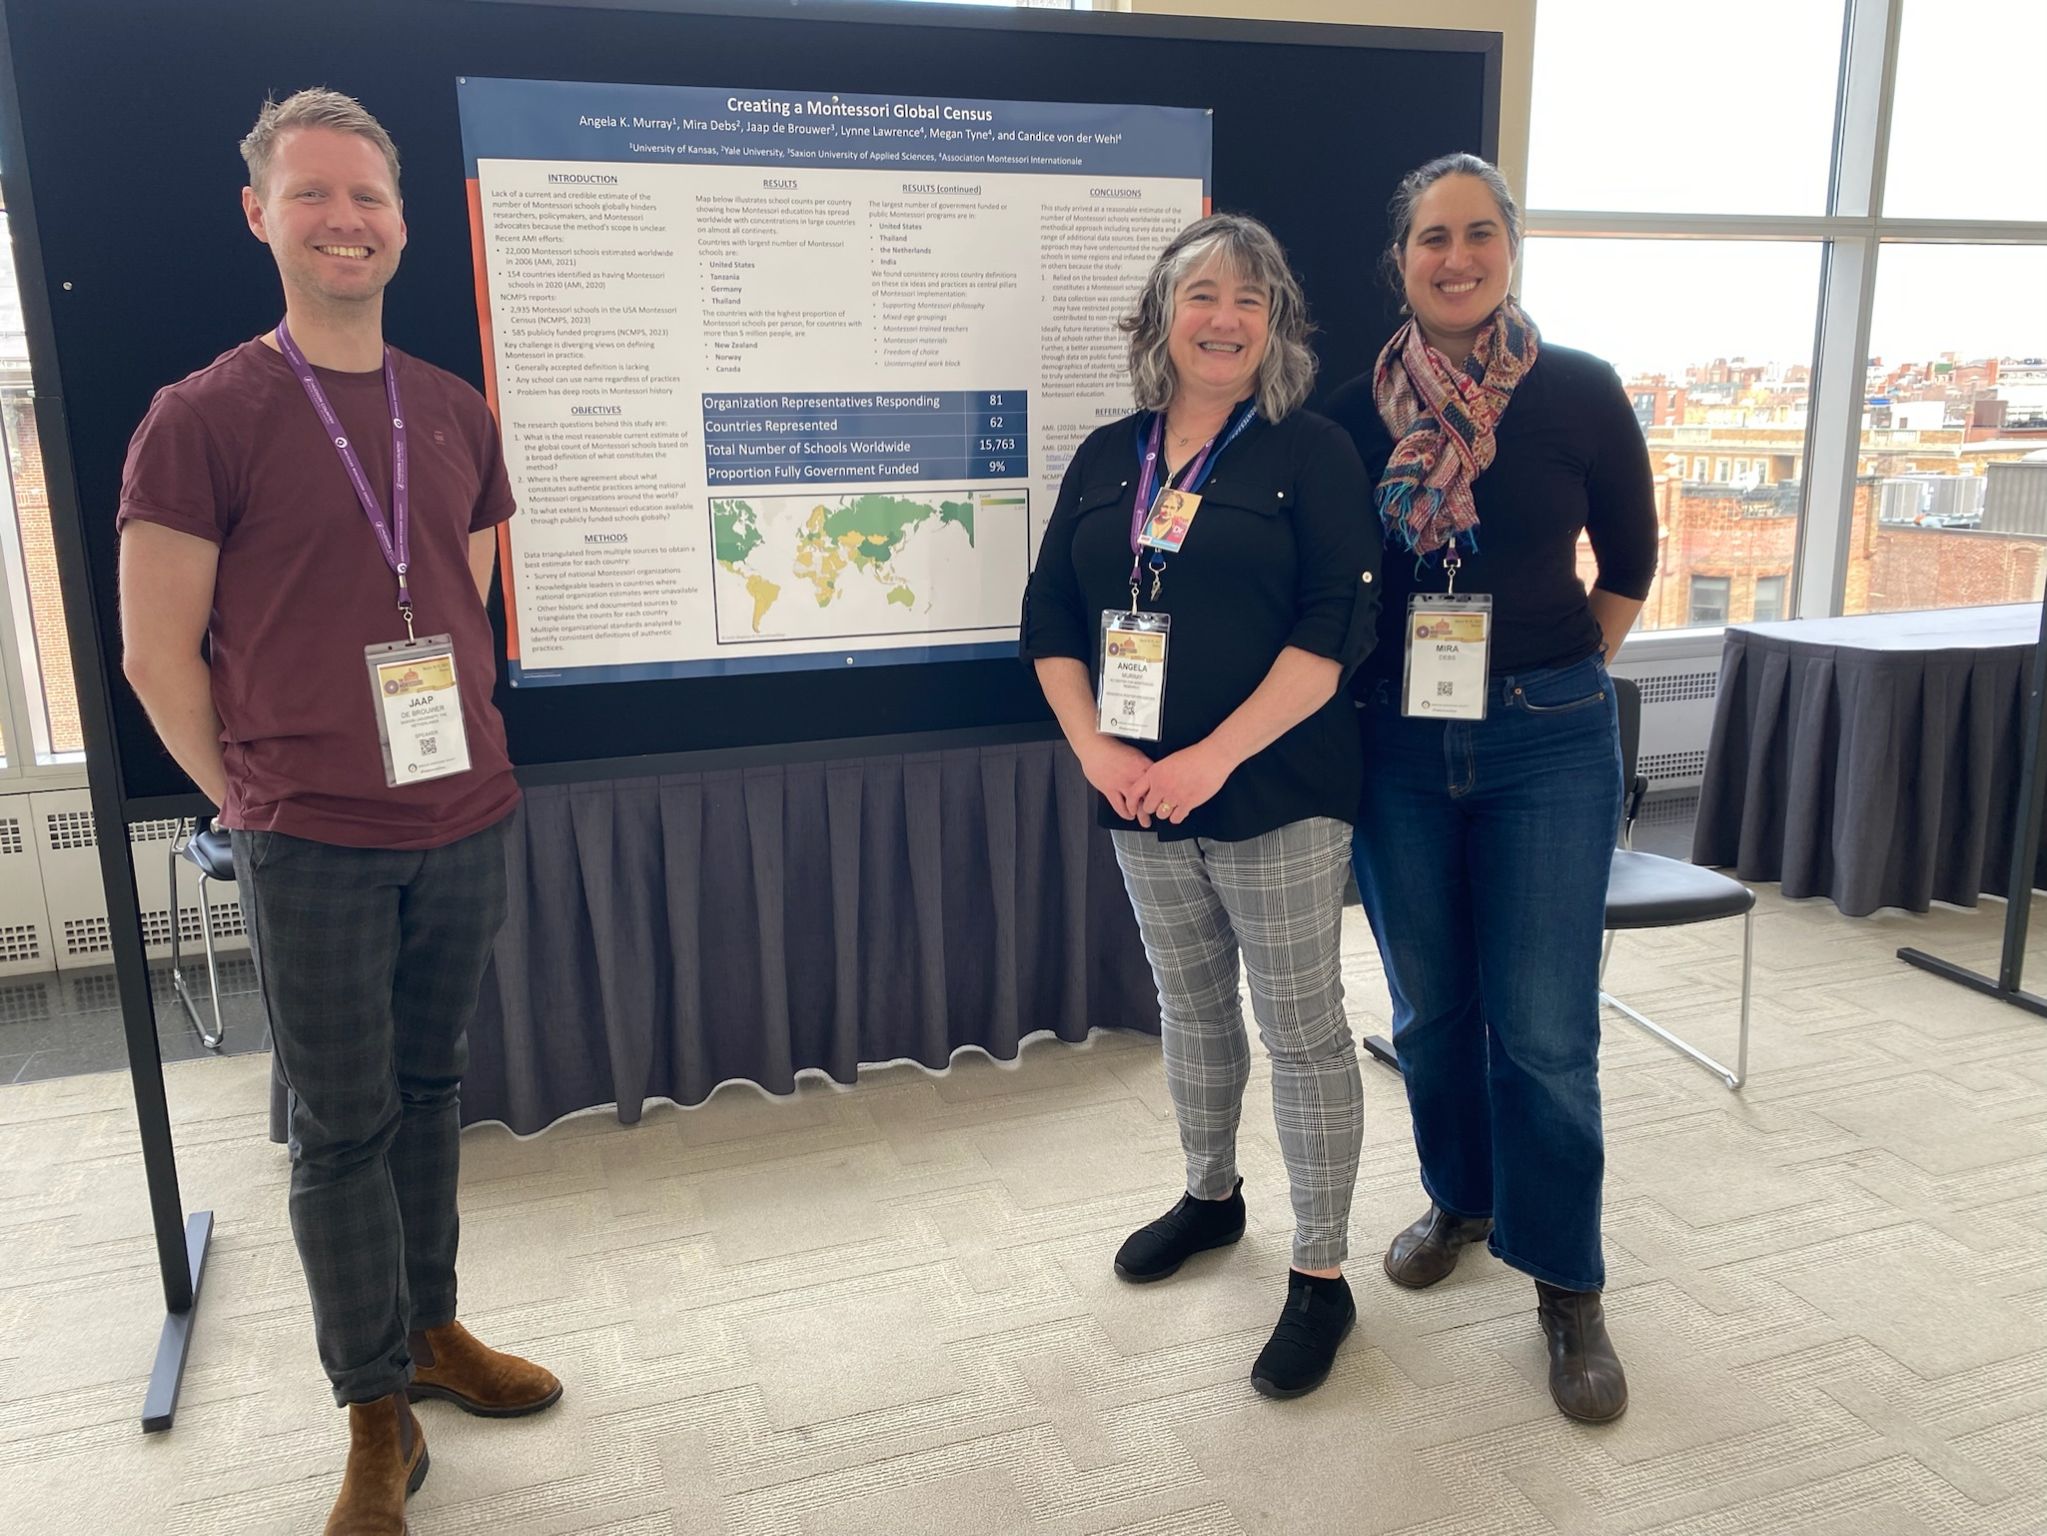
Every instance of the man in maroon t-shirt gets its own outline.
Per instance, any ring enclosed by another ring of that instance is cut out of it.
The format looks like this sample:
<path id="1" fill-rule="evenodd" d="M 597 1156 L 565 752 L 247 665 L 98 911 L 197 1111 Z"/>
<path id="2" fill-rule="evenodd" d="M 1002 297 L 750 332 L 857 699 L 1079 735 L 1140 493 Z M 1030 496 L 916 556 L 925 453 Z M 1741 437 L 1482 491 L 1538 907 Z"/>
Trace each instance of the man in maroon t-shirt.
<path id="1" fill-rule="evenodd" d="M 514 512 L 494 419 L 469 385 L 384 344 L 380 308 L 405 242 L 396 151 L 384 129 L 351 97 L 312 89 L 265 107 L 241 148 L 251 177 L 241 196 L 250 230 L 270 247 L 284 284 L 285 322 L 158 394 L 130 446 L 119 513 L 124 669 L 171 754 L 218 807 L 232 836 L 242 898 L 280 1068 L 292 1091 L 290 1216 L 311 1295 L 319 1357 L 349 1415 L 351 1450 L 329 1532 L 402 1532 L 405 1499 L 427 1472 L 426 1446 L 409 1401 L 433 1396 L 494 1419 L 538 1411 L 560 1398 L 561 1384 L 545 1369 L 485 1347 L 456 1321 L 458 1093 L 477 990 L 505 909 L 504 823 L 519 800 L 491 693 L 496 664 L 485 606 L 499 525 Z"/>

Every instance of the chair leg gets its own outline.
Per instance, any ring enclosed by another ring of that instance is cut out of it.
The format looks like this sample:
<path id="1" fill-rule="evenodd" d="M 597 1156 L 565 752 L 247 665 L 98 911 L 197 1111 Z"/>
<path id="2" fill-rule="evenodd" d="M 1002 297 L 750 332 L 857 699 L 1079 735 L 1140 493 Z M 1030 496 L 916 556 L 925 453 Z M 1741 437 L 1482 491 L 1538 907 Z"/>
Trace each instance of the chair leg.
<path id="1" fill-rule="evenodd" d="M 203 945 L 207 963 L 210 991 L 210 1005 L 214 1023 L 214 1030 L 210 1037 L 202 1030 L 201 1040 L 208 1050 L 219 1051 L 224 1040 L 225 1028 L 221 1005 L 221 989 L 218 976 L 216 953 L 211 926 L 210 907 L 207 896 L 208 876 L 201 870 L 198 889 Z"/>
<path id="2" fill-rule="evenodd" d="M 1747 1078 L 1751 1011 L 1753 939 L 1753 905 L 1744 916 L 1743 966 L 1740 1027 L 1736 1077 L 1730 1088 L 1737 1090 Z"/>
<path id="3" fill-rule="evenodd" d="M 211 1051 L 220 1051 L 224 1037 L 219 988 L 206 896 L 207 876 L 200 870 L 199 893 L 202 932 L 212 993 L 211 1007 L 215 1028 L 209 1033 L 199 1014 L 182 971 L 178 901 L 178 858 L 183 842 L 183 834 L 172 837 L 169 858 L 169 914 L 171 979 L 174 996 L 203 1047 Z M 197 823 L 194 819 L 187 825 L 196 831 Z"/>
<path id="4" fill-rule="evenodd" d="M 1719 1077 L 1730 1091 L 1738 1091 L 1746 1080 L 1751 1008 L 1753 907 L 1744 915 L 1743 964 L 1737 1067 L 1730 1069 L 1715 1058 L 1699 1050 L 1640 1012 L 1603 990 L 1599 994 L 1600 1004 L 1610 1007 L 1627 1019 Z M 1606 948 L 1610 955 L 1613 935 L 1609 933 Z"/>

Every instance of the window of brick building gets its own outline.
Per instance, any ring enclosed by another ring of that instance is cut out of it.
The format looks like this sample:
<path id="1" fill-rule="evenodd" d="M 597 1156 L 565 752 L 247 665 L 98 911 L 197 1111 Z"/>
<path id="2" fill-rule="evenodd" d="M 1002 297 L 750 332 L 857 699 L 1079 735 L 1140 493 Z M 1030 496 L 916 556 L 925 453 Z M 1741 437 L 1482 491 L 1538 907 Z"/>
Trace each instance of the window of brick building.
<path id="1" fill-rule="evenodd" d="M 1730 588 L 1730 579 L 1724 576 L 1707 576 L 1693 575 L 1689 582 L 1689 624 L 1698 627 L 1721 627 L 1727 623 Z"/>
<path id="2" fill-rule="evenodd" d="M 1753 617 L 1754 622 L 1773 622 L 1785 617 L 1785 595 L 1788 578 L 1784 575 L 1758 576 L 1754 584 Z"/>

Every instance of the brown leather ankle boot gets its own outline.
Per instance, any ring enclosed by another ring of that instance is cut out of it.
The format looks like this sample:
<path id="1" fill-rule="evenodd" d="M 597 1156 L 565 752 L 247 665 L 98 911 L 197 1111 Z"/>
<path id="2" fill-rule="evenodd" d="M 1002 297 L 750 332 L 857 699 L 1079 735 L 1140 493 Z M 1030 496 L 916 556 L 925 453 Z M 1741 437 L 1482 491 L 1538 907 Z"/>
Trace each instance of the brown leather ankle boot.
<path id="1" fill-rule="evenodd" d="M 424 1482 L 429 1466 L 425 1439 L 402 1392 L 369 1403 L 348 1405 L 348 1417 L 351 1442 L 342 1487 L 325 1526 L 325 1536 L 402 1536 L 406 1529 L 405 1501 Z"/>
<path id="2" fill-rule="evenodd" d="M 1485 1239 L 1494 1227 L 1490 1217 L 1467 1220 L 1450 1215 L 1432 1204 L 1428 1212 L 1392 1240 L 1382 1265 L 1390 1279 L 1406 1288 L 1419 1289 L 1435 1284 L 1452 1272 L 1465 1246 Z"/>
<path id="3" fill-rule="evenodd" d="M 409 1344 L 416 1372 L 409 1391 L 412 1399 L 436 1398 L 449 1401 L 473 1415 L 503 1418 L 535 1413 L 550 1406 L 562 1396 L 562 1384 L 552 1373 L 520 1357 L 493 1350 L 481 1343 L 457 1320 L 445 1325 L 410 1333 Z"/>
<path id="4" fill-rule="evenodd" d="M 1600 1291 L 1571 1291 L 1537 1281 L 1540 1321 L 1548 1342 L 1550 1361 L 1549 1384 L 1554 1401 L 1565 1415 L 1586 1423 L 1606 1423 L 1625 1413 L 1628 1397 L 1625 1375 L 1605 1325 Z"/>

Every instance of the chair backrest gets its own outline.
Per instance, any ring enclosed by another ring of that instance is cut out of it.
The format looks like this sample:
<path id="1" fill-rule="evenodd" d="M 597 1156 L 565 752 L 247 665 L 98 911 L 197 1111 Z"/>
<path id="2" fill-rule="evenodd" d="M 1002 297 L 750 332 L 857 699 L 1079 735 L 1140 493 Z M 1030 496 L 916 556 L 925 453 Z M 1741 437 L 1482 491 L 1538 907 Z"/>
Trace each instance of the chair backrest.
<path id="1" fill-rule="evenodd" d="M 1616 698 L 1623 777 L 1624 794 L 1632 797 L 1636 784 L 1642 709 L 1640 687 L 1630 678 L 1612 677 Z"/>

